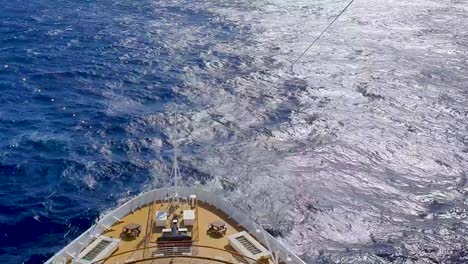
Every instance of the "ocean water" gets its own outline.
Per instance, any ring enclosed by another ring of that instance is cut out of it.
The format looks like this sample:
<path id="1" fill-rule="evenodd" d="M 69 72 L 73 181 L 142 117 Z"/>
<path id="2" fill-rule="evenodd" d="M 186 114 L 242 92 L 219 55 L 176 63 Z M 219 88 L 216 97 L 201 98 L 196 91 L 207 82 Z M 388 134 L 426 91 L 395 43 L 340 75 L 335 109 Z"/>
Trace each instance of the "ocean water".
<path id="1" fill-rule="evenodd" d="M 172 155 L 171 136 L 181 140 L 179 161 L 185 185 L 200 183 L 226 197 L 309 263 L 468 263 L 468 3 L 458 0 L 395 0 L 357 1 L 293 69 L 289 65 L 348 2 L 340 0 L 265 0 L 259 1 L 233 0 L 175 0 L 171 1 L 91 0 L 78 1 L 64 0 L 0 0 L 0 263 L 42 263 L 85 230 L 107 211 L 142 191 L 171 184 L 168 172 Z"/>

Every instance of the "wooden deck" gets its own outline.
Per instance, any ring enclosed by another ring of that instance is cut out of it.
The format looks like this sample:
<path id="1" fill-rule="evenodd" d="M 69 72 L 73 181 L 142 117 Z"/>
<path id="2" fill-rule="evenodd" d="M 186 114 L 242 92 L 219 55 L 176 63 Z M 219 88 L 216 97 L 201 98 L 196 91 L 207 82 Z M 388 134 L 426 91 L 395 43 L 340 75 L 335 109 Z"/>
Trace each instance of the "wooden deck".
<path id="1" fill-rule="evenodd" d="M 163 227 L 155 227 L 153 219 L 156 211 L 164 211 L 168 212 L 168 218 L 166 228 L 170 228 L 172 218 L 175 214 L 179 220 L 179 227 L 186 227 L 192 236 L 192 240 L 191 255 L 198 258 L 189 258 L 185 256 L 178 258 L 155 259 L 137 263 L 217 263 L 247 263 L 247 261 L 233 252 L 236 250 L 229 246 L 228 236 L 245 230 L 234 222 L 223 212 L 207 204 L 199 202 L 193 207 L 187 203 L 178 203 L 177 207 L 174 203 L 160 201 L 138 209 L 121 219 L 122 221 L 112 226 L 113 227 L 102 235 L 121 239 L 118 250 L 113 253 L 112 257 L 102 262 L 107 264 L 110 263 L 131 263 L 132 260 L 138 260 L 152 257 L 161 250 L 156 241 L 162 234 Z M 227 224 L 227 230 L 226 234 L 217 236 L 211 235 L 207 232 L 211 222 L 222 220 Z M 136 238 L 129 238 L 121 235 L 123 227 L 130 223 L 141 224 L 141 234 Z M 182 220 L 183 210 L 195 210 L 195 224 L 192 226 L 185 226 Z"/>

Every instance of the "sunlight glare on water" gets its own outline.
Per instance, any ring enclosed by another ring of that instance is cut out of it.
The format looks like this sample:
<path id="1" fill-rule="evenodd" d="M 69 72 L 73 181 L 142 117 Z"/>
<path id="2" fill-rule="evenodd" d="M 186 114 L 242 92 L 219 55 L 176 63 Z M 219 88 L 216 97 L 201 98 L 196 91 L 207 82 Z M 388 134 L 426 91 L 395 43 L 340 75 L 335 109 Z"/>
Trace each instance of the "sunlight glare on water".
<path id="1" fill-rule="evenodd" d="M 84 1 L 3 1 L 0 16 L 0 92 L 0 177 L 0 263 L 41 263 L 93 224 L 100 215 L 144 190 L 165 186 L 169 181 L 172 148 L 169 137 L 175 134 L 182 139 L 180 165 L 185 185 L 200 183 L 212 190 L 219 191 L 309 263 L 468 263 L 467 238 L 468 99 L 467 94 L 468 24 L 467 5 L 462 1 L 357 1 L 291 71 L 290 64 L 348 2 L 332 0 L 200 1 L 138 1 L 122 0 Z"/>

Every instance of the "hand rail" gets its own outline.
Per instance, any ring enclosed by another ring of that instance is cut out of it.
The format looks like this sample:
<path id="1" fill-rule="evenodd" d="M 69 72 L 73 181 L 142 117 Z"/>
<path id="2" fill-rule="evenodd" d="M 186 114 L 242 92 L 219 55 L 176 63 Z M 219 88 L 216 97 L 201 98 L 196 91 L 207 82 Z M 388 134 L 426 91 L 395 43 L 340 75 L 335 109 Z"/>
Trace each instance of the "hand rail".
<path id="1" fill-rule="evenodd" d="M 107 261 L 118 257 L 126 254 L 153 249 L 164 248 L 169 248 L 172 246 L 166 246 L 167 244 L 172 245 L 176 245 L 171 247 L 179 247 L 175 244 L 184 244 L 184 242 L 178 241 L 170 242 L 159 243 L 165 245 L 162 247 L 158 245 L 147 247 L 143 247 L 139 248 L 118 253 L 96 261 L 91 263 L 94 264 L 103 263 Z M 254 259 L 244 255 L 242 255 L 236 252 L 224 249 L 209 246 L 201 245 L 187 245 L 187 247 L 198 248 L 205 248 L 212 249 L 233 255 L 242 258 L 249 260 L 249 263 L 261 263 Z M 146 260 L 151 259 L 163 258 L 182 257 L 178 255 L 176 256 L 161 256 L 157 257 L 145 258 Z M 183 256 L 185 257 L 202 258 L 208 258 L 206 257 L 198 256 L 194 255 Z M 230 261 L 225 263 L 231 263 Z"/>
<path id="2" fill-rule="evenodd" d="M 179 256 L 168 256 L 154 257 L 144 258 L 137 260 L 133 260 L 130 262 L 128 263 L 138 263 L 148 261 L 150 260 L 167 259 L 185 258 L 189 259 L 199 259 L 206 260 L 212 262 L 216 262 L 228 264 L 238 264 L 236 263 L 235 263 L 227 261 L 220 259 L 212 258 L 208 257 L 194 256 L 186 256 L 183 255 Z M 93 264 L 96 263 L 95 261 Z"/>

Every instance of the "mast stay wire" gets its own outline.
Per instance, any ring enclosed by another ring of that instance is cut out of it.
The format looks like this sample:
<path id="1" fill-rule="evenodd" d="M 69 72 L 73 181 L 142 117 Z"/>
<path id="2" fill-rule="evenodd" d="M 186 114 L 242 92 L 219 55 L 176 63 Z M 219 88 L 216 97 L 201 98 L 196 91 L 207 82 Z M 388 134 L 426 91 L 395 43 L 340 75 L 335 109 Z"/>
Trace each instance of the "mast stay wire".
<path id="1" fill-rule="evenodd" d="M 315 44 L 328 30 L 335 22 L 336 21 L 340 18 L 353 3 L 356 0 L 351 0 L 345 7 L 331 22 L 313 41 L 302 53 L 290 66 L 290 67 L 292 71 L 294 66 Z"/>

